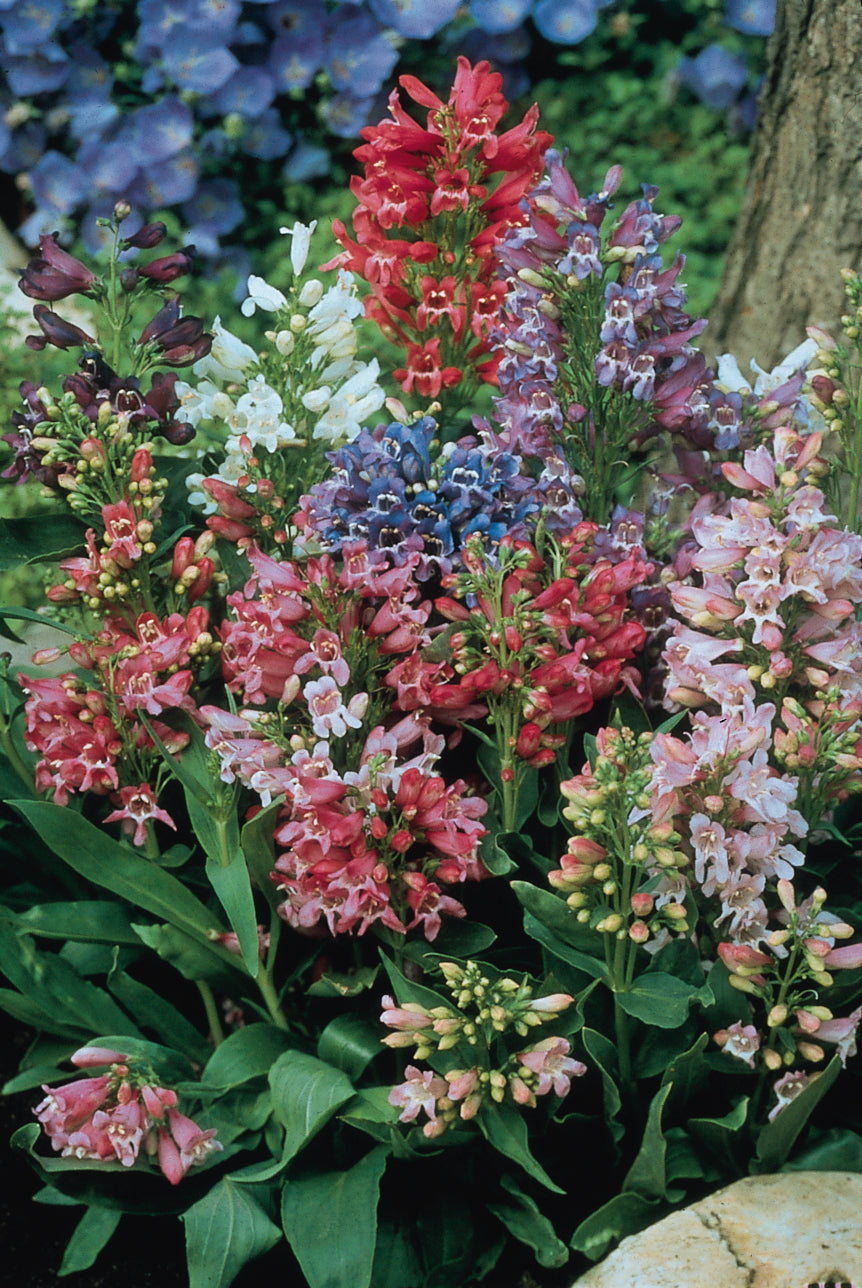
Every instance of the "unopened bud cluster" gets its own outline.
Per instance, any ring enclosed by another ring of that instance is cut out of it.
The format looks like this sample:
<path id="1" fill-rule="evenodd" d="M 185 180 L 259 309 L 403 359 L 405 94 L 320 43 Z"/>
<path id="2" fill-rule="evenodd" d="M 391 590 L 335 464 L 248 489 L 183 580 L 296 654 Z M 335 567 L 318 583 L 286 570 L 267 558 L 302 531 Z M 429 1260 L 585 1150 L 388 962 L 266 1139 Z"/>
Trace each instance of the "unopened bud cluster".
<path id="1" fill-rule="evenodd" d="M 650 754 L 651 735 L 623 727 L 600 730 L 594 766 L 586 765 L 580 774 L 561 784 L 561 792 L 568 802 L 563 812 L 575 830 L 558 869 L 548 873 L 549 883 L 567 896 L 566 902 L 580 922 L 600 932 L 641 944 L 662 931 L 687 932 L 689 928 L 685 906 L 675 899 L 659 898 L 644 887 L 655 886 L 657 877 L 673 877 L 690 863 L 679 847 L 680 838 L 669 819 L 658 818 L 654 810 L 651 787 L 653 769 Z"/>

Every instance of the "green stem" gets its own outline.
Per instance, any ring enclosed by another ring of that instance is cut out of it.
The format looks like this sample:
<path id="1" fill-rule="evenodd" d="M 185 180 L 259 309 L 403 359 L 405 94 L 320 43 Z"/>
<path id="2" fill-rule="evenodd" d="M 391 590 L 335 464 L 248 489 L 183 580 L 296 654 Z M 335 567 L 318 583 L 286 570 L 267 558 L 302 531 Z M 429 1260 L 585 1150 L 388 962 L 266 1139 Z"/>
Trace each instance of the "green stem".
<path id="1" fill-rule="evenodd" d="M 30 793 L 35 796 L 39 794 L 37 789 L 34 775 L 21 756 L 15 744 L 8 727 L 4 725 L 0 729 L 0 744 L 7 759 L 17 775 L 25 785 Z"/>
<path id="2" fill-rule="evenodd" d="M 204 1005 L 210 1032 L 214 1044 L 217 1048 L 224 1040 L 224 1035 L 219 1014 L 212 991 L 208 984 L 202 980 L 197 980 L 196 983 Z"/>
<path id="3" fill-rule="evenodd" d="M 280 1008 L 278 993 L 274 986 L 271 974 L 267 968 L 262 965 L 257 976 L 256 982 L 273 1023 L 280 1029 L 287 1031 L 289 1027 L 287 1020 Z"/>

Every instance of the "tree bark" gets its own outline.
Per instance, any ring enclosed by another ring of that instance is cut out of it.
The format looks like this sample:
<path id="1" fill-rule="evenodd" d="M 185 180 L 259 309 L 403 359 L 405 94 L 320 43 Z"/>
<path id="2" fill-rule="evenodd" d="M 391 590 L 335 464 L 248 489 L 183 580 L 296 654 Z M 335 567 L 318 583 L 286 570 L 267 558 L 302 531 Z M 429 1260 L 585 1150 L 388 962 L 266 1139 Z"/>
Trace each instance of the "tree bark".
<path id="1" fill-rule="evenodd" d="M 760 100 L 760 115 L 753 139 L 743 207 L 730 246 L 721 285 L 702 341 L 708 358 L 727 351 L 746 364 L 753 357 L 768 370 L 804 339 L 807 324 L 816 324 L 834 332 L 845 307 L 841 267 L 861 268 L 862 254 L 862 3 L 858 0 L 778 0 L 775 28 L 768 47 L 768 69 Z"/>

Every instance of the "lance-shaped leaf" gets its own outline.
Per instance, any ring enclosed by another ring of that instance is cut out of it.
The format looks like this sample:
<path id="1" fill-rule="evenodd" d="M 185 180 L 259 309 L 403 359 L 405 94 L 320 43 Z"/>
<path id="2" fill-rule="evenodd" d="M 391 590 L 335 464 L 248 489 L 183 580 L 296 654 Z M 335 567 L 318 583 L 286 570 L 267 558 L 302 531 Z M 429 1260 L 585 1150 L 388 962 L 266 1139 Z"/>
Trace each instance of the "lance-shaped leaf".
<path id="1" fill-rule="evenodd" d="M 260 1191 L 248 1186 L 235 1184 L 230 1177 L 224 1177 L 205 1196 L 182 1215 L 185 1231 L 189 1288 L 227 1288 L 245 1264 L 274 1247 L 282 1237 L 279 1227 L 272 1221 L 259 1200 Z"/>
<path id="2" fill-rule="evenodd" d="M 354 1089 L 348 1077 L 341 1071 L 322 1061 L 298 1051 L 286 1051 L 276 1060 L 269 1074 L 275 1116 L 286 1128 L 283 1162 L 293 1158 L 321 1129 L 341 1105 L 347 1102 L 354 1094 Z"/>

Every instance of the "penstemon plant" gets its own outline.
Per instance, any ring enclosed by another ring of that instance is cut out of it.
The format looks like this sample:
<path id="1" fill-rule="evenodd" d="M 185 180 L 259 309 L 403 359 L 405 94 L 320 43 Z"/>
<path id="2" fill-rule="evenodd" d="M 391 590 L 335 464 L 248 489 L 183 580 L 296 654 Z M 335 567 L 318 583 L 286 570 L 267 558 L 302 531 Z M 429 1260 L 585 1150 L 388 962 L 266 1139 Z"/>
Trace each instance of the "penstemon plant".
<path id="1" fill-rule="evenodd" d="M 365 132 L 354 236 L 336 225 L 337 254 L 313 226 L 293 225 L 281 283 L 250 277 L 243 315 L 265 315 L 259 351 L 223 324 L 185 317 L 172 283 L 193 265 L 191 248 L 148 259 L 165 234 L 158 223 L 123 238 L 124 205 L 113 211 L 107 269 L 91 270 L 48 237 L 20 278 L 40 328 L 29 347 L 83 351 L 58 393 L 27 380 L 10 434 L 8 478 L 37 479 L 47 506 L 8 526 L 28 562 L 51 564 L 44 611 L 4 608 L 5 631 L 33 617 L 57 633 L 20 671 L 4 660 L 0 719 L 9 867 L 0 919 L 1 1004 L 33 1037 L 9 1092 L 31 1095 L 35 1118 L 13 1138 L 53 1197 L 113 1214 L 78 1225 L 73 1263 L 91 1266 L 127 1212 L 183 1217 L 191 1284 L 229 1285 L 259 1255 L 311 1288 L 403 1288 L 523 1282 L 554 1286 L 666 1211 L 746 1172 L 849 1165 L 861 1146 L 848 1088 L 860 1015 L 856 796 L 862 783 L 862 550 L 854 516 L 859 467 L 851 434 L 835 460 L 824 411 L 857 397 L 843 347 L 817 339 L 828 368 L 805 378 L 813 343 L 752 390 L 728 356 L 714 373 L 692 344 L 704 324 L 685 314 L 681 255 L 665 268 L 660 248 L 676 227 L 651 188 L 616 214 L 619 168 L 584 199 L 533 111 L 498 135 L 506 106 L 497 74 L 461 59 L 447 104 L 410 77 L 403 86 L 428 117 L 415 121 L 393 93 L 390 119 Z M 361 313 L 400 351 L 390 376 L 362 352 Z M 95 336 L 46 306 L 76 294 L 102 311 Z M 460 434 L 480 382 L 494 397 Z M 141 1178 L 117 1208 L 118 1172 Z M 850 523 L 836 516 L 847 490 L 832 484 L 849 474 Z"/>

